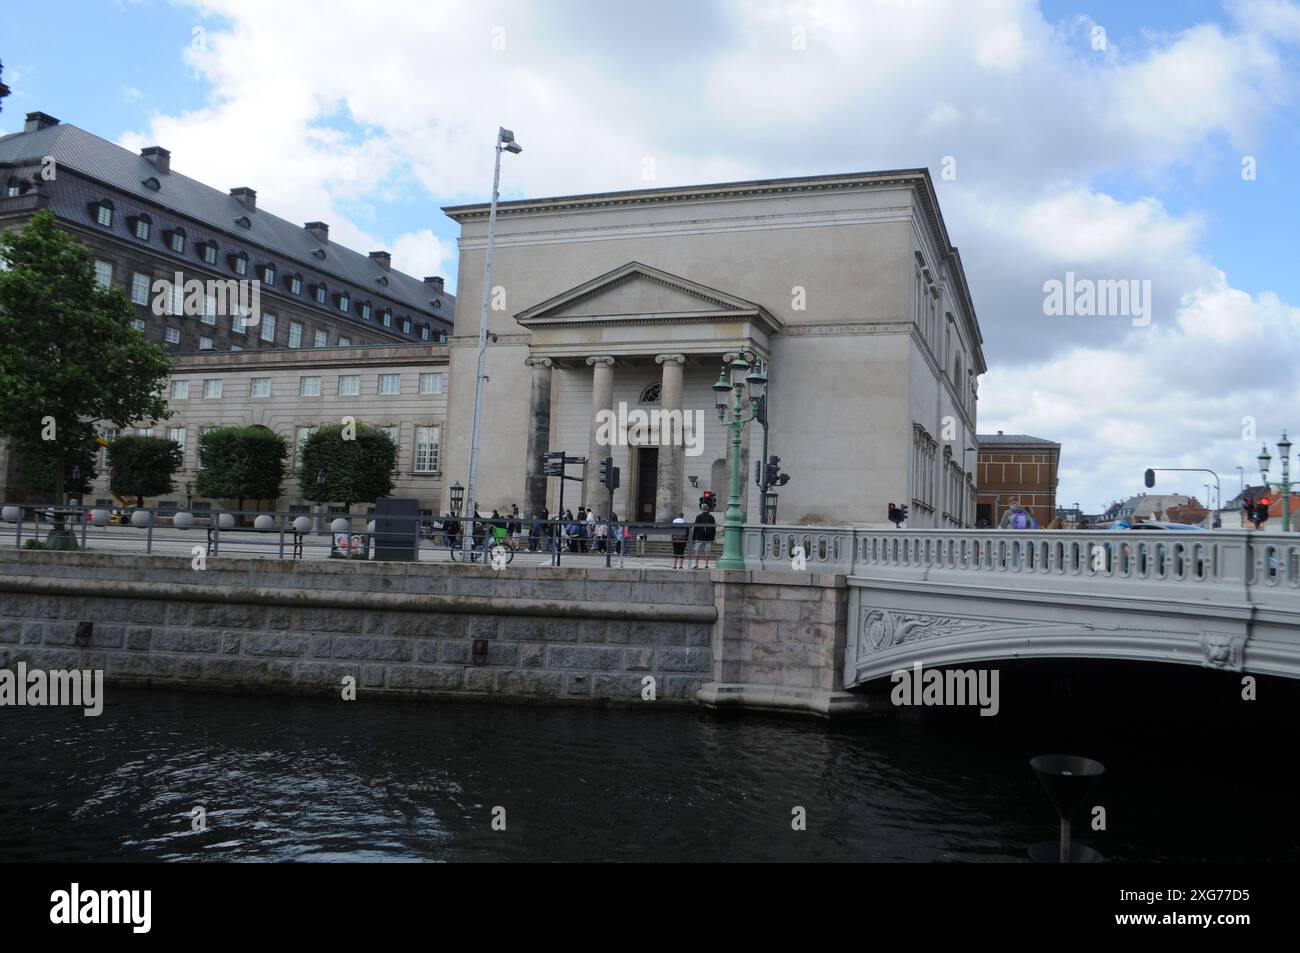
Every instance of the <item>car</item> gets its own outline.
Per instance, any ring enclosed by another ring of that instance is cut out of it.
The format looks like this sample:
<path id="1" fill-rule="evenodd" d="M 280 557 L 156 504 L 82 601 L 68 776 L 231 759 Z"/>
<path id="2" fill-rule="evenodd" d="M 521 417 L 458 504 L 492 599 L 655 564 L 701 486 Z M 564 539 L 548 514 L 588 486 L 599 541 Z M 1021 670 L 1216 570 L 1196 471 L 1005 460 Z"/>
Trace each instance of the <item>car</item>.
<path id="1" fill-rule="evenodd" d="M 1131 530 L 1159 530 L 1182 531 L 1205 531 L 1205 527 L 1199 525 L 1193 524 L 1166 522 L 1146 521 L 1124 527 Z"/>

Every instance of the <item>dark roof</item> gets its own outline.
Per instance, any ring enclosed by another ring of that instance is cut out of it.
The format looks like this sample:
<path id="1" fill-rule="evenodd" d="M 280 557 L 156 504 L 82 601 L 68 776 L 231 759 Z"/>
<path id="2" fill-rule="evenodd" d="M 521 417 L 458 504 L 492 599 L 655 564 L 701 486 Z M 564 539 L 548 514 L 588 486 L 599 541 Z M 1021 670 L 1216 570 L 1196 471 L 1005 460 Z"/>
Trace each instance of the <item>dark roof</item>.
<path id="1" fill-rule="evenodd" d="M 976 440 L 981 446 L 1012 445 L 1037 445 L 1055 447 L 1059 448 L 1060 444 L 1052 441 L 1027 435 L 1007 434 L 977 434 Z"/>
<path id="2" fill-rule="evenodd" d="M 221 231 L 238 241 L 258 245 L 309 268 L 340 279 L 379 297 L 385 296 L 403 305 L 450 323 L 454 314 L 454 295 L 436 292 L 420 279 L 396 270 L 385 269 L 369 257 L 331 241 L 321 242 L 303 227 L 260 209 L 251 212 L 233 196 L 174 171 L 163 174 L 148 159 L 73 125 L 56 124 L 31 132 L 20 132 L 0 137 L 0 164 L 40 163 L 45 156 L 52 156 L 58 167 L 65 167 L 95 179 L 151 205 L 157 205 Z M 151 177 L 157 180 L 162 188 L 155 192 L 142 183 Z M 236 220 L 247 216 L 251 227 L 236 225 Z M 326 256 L 323 260 L 313 255 L 314 250 L 324 248 Z M 442 299 L 442 308 L 434 310 L 431 300 Z M 389 279 L 386 286 L 379 283 L 381 276 Z"/>

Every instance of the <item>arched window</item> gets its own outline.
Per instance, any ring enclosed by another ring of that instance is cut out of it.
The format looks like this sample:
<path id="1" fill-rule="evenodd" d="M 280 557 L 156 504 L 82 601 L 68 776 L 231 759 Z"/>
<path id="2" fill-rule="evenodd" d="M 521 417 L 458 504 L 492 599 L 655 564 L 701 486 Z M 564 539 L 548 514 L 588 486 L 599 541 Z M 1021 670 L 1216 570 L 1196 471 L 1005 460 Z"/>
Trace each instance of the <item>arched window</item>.
<path id="1" fill-rule="evenodd" d="M 247 274 L 248 264 L 248 255 L 244 252 L 240 252 L 229 256 L 229 262 L 230 266 L 235 273 L 242 276 Z"/>
<path id="2" fill-rule="evenodd" d="M 182 228 L 174 228 L 163 232 L 164 238 L 167 245 L 174 253 L 181 254 L 185 252 L 186 234 Z"/>
<path id="3" fill-rule="evenodd" d="M 96 223 L 104 227 L 112 227 L 114 212 L 114 207 L 112 202 L 106 199 L 103 199 L 90 204 L 91 213 Z"/>
<path id="4" fill-rule="evenodd" d="M 385 309 L 382 313 L 382 324 L 386 327 L 392 327 L 393 321 L 393 315 L 391 310 Z"/>
<path id="5" fill-rule="evenodd" d="M 273 285 L 276 277 L 276 271 L 275 266 L 271 263 L 265 263 L 257 267 L 260 279 L 264 284 Z"/>
<path id="6" fill-rule="evenodd" d="M 661 401 L 661 383 L 653 383 L 646 387 L 641 394 L 639 403 L 657 403 Z"/>
<path id="7" fill-rule="evenodd" d="M 294 274 L 287 277 L 287 282 L 290 292 L 295 295 L 301 295 L 302 291 L 302 286 L 303 280 L 301 274 Z"/>
<path id="8" fill-rule="evenodd" d="M 151 218 L 146 214 L 139 214 L 127 217 L 128 227 L 132 235 L 139 240 L 148 241 L 151 234 Z"/>

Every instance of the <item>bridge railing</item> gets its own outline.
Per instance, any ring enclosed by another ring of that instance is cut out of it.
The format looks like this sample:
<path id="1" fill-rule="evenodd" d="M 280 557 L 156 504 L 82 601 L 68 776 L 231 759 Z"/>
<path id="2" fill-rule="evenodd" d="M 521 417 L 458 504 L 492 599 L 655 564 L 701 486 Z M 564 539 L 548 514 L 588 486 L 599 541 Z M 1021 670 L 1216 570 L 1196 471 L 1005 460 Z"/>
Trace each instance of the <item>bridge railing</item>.
<path id="1" fill-rule="evenodd" d="M 751 568 L 768 570 L 791 569 L 799 555 L 806 571 L 883 576 L 903 579 L 963 577 L 978 586 L 1019 585 L 1096 589 L 1100 584 L 1119 592 L 1129 588 L 1171 587 L 1193 598 L 1213 598 L 1224 589 L 1234 590 L 1239 598 L 1249 590 L 1260 601 L 1300 608 L 1300 535 L 1232 530 L 1188 532 L 1065 530 L 910 530 L 749 525 L 744 531 L 744 554 Z"/>

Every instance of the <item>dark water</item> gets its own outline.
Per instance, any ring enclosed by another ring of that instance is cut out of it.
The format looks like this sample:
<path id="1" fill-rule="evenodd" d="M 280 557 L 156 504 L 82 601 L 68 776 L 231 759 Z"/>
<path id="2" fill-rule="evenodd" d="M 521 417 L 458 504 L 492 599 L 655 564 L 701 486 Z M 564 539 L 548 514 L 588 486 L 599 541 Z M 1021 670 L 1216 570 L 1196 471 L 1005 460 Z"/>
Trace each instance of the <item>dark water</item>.
<path id="1" fill-rule="evenodd" d="M 1294 708 L 1288 704 L 1206 704 L 1235 686 L 1193 671 L 1163 685 L 1160 698 L 1128 698 L 1101 675 L 1092 692 L 1004 701 L 1000 717 L 901 718 L 832 724 L 820 720 L 675 711 L 581 709 L 448 703 L 388 703 L 110 689 L 103 715 L 93 719 L 65 709 L 0 708 L 0 860 L 643 860 L 1022 861 L 1028 844 L 1055 836 L 1056 817 L 1026 763 L 1029 756 L 1061 750 L 1102 759 L 1109 772 L 1093 801 L 1107 807 L 1107 830 L 1085 838 L 1111 860 L 1295 860 L 1299 843 L 1291 787 L 1270 759 L 1291 756 Z M 191 810 L 206 808 L 207 830 L 191 831 Z M 807 831 L 791 830 L 792 808 L 807 811 Z M 505 807 L 506 831 L 491 829 L 493 807 Z M 1290 686 L 1266 683 L 1276 695 Z"/>

